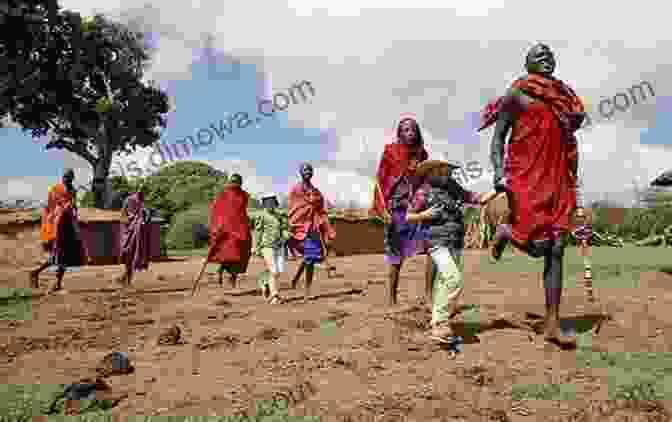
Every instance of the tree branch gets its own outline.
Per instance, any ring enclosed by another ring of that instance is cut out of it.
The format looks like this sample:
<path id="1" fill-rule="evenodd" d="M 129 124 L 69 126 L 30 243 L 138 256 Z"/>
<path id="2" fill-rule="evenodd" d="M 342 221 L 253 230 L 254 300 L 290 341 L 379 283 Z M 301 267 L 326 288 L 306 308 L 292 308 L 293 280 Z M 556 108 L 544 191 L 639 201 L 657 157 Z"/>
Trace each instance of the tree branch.
<path id="1" fill-rule="evenodd" d="M 98 158 L 96 157 L 86 149 L 86 146 L 80 143 L 75 143 L 67 142 L 61 139 L 56 139 L 58 140 L 49 141 L 45 147 L 47 150 L 55 148 L 58 149 L 65 149 L 68 151 L 78 155 L 94 166 L 97 164 Z"/>

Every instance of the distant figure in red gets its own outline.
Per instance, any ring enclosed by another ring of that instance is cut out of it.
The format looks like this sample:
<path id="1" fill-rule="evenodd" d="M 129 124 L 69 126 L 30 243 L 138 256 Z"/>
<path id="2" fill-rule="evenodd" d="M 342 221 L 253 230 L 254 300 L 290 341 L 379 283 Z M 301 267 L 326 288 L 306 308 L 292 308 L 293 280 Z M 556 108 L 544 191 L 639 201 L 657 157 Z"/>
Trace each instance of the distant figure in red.
<path id="1" fill-rule="evenodd" d="M 252 240 L 247 211 L 249 194 L 242 189 L 242 177 L 238 174 L 233 174 L 229 181 L 211 204 L 208 229 L 209 235 L 209 262 L 221 263 L 218 273 L 220 285 L 223 285 L 223 271 L 229 272 L 229 285 L 235 289 L 238 275 L 246 271 L 251 256 Z"/>
<path id="2" fill-rule="evenodd" d="M 571 229 L 570 217 L 577 207 L 576 195 L 578 160 L 577 143 L 574 133 L 581 125 L 585 116 L 583 104 L 571 88 L 553 76 L 556 64 L 553 53 L 547 45 L 539 44 L 531 49 L 526 58 L 527 75 L 515 81 L 505 96 L 485 107 L 482 129 L 496 123 L 491 149 L 491 157 L 495 171 L 494 186 L 498 192 L 506 192 L 511 210 L 511 224 L 498 227 L 492 256 L 499 260 L 507 241 L 532 256 L 544 258 L 544 286 L 546 299 L 545 340 L 567 346 L 575 346 L 575 339 L 560 334 L 559 309 L 562 295 L 563 263 L 566 236 Z M 507 136 L 510 131 L 511 135 L 507 146 Z"/>
<path id="3" fill-rule="evenodd" d="M 49 190 L 47 207 L 42 210 L 42 223 L 40 236 L 45 250 L 49 252 L 49 259 L 37 269 L 30 272 L 30 284 L 32 288 L 39 288 L 39 274 L 51 265 L 57 266 L 57 278 L 55 284 L 50 287 L 50 293 L 62 290 L 62 280 L 67 268 L 81 266 L 86 263 L 86 255 L 81 236 L 76 205 L 76 191 L 73 186 L 74 172 L 71 168 L 64 172 L 62 182 L 52 186 Z"/>
<path id="4" fill-rule="evenodd" d="M 291 283 L 293 290 L 305 269 L 305 290 L 304 299 L 308 300 L 311 290 L 315 264 L 323 262 L 330 243 L 335 239 L 336 233 L 328 218 L 324 197 L 318 188 L 313 185 L 312 180 L 314 172 L 312 165 L 304 162 L 299 170 L 302 181 L 291 188 L 288 199 L 288 219 L 291 230 L 291 237 L 288 242 L 289 247 L 297 251 L 303 256 L 303 260 L 296 274 Z"/>
<path id="5" fill-rule="evenodd" d="M 121 256 L 125 266 L 125 274 L 116 281 L 125 286 L 130 286 L 135 272 L 140 271 L 147 270 L 149 265 L 150 221 L 149 211 L 145 208 L 144 193 L 140 191 L 132 194 L 125 200 L 122 209 L 122 219 L 124 223 L 121 240 Z"/>
<path id="6" fill-rule="evenodd" d="M 406 215 L 411 205 L 415 193 L 421 186 L 422 180 L 415 175 L 415 171 L 419 163 L 428 159 L 428 154 L 425 148 L 421 132 L 417 123 L 414 118 L 403 118 L 397 126 L 395 142 L 386 145 L 378 168 L 373 203 L 370 213 L 382 217 L 385 223 L 384 234 L 384 246 L 386 263 L 390 265 L 388 285 L 388 302 L 390 306 L 397 304 L 397 295 L 400 272 L 405 259 L 416 255 L 421 244 L 416 237 L 420 232 L 421 226 L 407 222 Z M 426 269 L 426 286 L 430 283 L 433 272 L 433 264 L 431 257 L 427 254 Z M 431 303 L 429 296 L 427 300 Z M 430 292 L 425 293 L 431 296 Z"/>

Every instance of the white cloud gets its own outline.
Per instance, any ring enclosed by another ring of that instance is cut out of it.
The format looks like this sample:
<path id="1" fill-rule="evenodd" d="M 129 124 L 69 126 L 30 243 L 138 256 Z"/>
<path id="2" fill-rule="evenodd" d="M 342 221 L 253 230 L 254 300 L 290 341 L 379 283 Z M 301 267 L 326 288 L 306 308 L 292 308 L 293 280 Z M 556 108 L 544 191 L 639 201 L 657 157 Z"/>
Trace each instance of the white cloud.
<path id="1" fill-rule="evenodd" d="M 45 194 L 47 190 L 42 188 L 50 182 L 44 178 L 25 177 L 23 178 L 15 178 L 7 180 L 4 183 L 0 184 L 0 197 L 4 199 L 33 199 Z"/>
<path id="2" fill-rule="evenodd" d="M 273 191 L 274 187 L 274 183 L 272 178 L 258 175 L 254 163 L 245 160 L 237 159 L 229 159 L 223 160 L 205 161 L 206 163 L 219 170 L 227 172 L 230 176 L 233 173 L 237 173 L 241 175 L 243 179 L 243 187 L 248 193 L 259 196 L 258 195 Z M 279 194 L 283 192 L 278 192 Z"/>
<path id="3" fill-rule="evenodd" d="M 503 0 L 441 2 L 431 1 L 399 2 L 303 0 L 265 2 L 258 0 L 198 1 L 198 7 L 185 7 L 183 3 L 147 1 L 152 7 L 139 7 L 132 0 L 63 0 L 63 6 L 88 14 L 96 10 L 145 24 L 146 28 L 171 33 L 162 37 L 152 74 L 191 77 L 187 65 L 194 56 L 190 46 L 198 45 L 204 32 L 212 32 L 220 49 L 246 63 L 256 63 L 266 74 L 267 82 L 260 84 L 260 93 L 284 89 L 299 79 L 311 81 L 317 92 L 309 104 L 287 110 L 293 125 L 335 130 L 338 136 L 330 136 L 333 164 L 320 163 L 319 175 L 328 186 L 342 184 L 340 191 L 352 191 L 358 199 L 357 174 L 372 175 L 384 142 L 384 132 L 402 112 L 417 112 L 432 153 L 442 153 L 458 162 L 477 160 L 487 164 L 491 130 L 480 135 L 473 144 L 449 137 L 449 128 L 461 125 L 466 113 L 477 111 L 522 72 L 524 53 L 536 41 L 548 42 L 555 50 L 558 58 L 558 76 L 572 85 L 593 106 L 645 79 L 653 84 L 657 97 L 668 95 L 672 86 L 666 77 L 672 68 L 672 60 L 660 52 L 670 47 L 666 3 L 649 1 L 610 3 L 607 10 L 603 3 L 568 0 L 551 15 L 529 18 L 529 11 L 539 8 L 538 3 L 527 0 L 504 4 Z M 671 151 L 640 145 L 642 130 L 655 124 L 654 99 L 614 118 L 612 122 L 602 122 L 581 136 L 586 191 L 598 194 L 604 192 L 627 201 L 634 178 L 646 184 L 671 162 Z M 371 147 L 367 153 L 360 144 L 364 134 Z M 181 37 L 188 46 L 177 47 Z M 544 38 L 531 40 L 530 33 Z"/>

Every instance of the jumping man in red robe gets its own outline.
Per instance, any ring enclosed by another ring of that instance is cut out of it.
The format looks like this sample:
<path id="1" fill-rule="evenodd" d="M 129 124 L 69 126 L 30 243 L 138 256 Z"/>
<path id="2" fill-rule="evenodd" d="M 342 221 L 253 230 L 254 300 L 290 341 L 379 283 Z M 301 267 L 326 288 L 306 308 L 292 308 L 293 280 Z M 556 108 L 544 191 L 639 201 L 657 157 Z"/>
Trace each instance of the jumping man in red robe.
<path id="1" fill-rule="evenodd" d="M 487 105 L 481 130 L 496 123 L 491 149 L 491 158 L 495 172 L 494 183 L 496 191 L 507 192 L 511 214 L 511 225 L 499 227 L 493 253 L 494 259 L 499 259 L 508 240 L 531 256 L 544 258 L 544 285 L 546 300 L 546 311 L 544 332 L 546 340 L 565 346 L 575 346 L 575 339 L 560 334 L 559 325 L 559 307 L 562 295 L 563 262 L 566 234 L 571 230 L 570 217 L 576 208 L 576 188 L 578 161 L 577 143 L 574 133 L 581 125 L 585 116 L 583 104 L 571 88 L 552 76 L 556 66 L 554 55 L 548 46 L 539 43 L 529 51 L 526 60 L 527 75 L 515 81 L 505 96 Z M 506 137 L 510 131 L 511 135 L 507 146 Z"/>

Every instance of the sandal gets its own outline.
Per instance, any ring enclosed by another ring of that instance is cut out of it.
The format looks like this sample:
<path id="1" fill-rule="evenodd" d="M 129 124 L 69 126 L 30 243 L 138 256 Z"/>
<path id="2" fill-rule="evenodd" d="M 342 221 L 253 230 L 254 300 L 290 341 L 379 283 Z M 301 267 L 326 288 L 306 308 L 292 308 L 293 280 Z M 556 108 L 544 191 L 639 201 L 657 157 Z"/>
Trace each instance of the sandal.
<path id="1" fill-rule="evenodd" d="M 273 305 L 282 304 L 283 302 L 282 298 L 277 294 L 278 293 L 274 294 L 270 297 L 269 304 Z"/>

